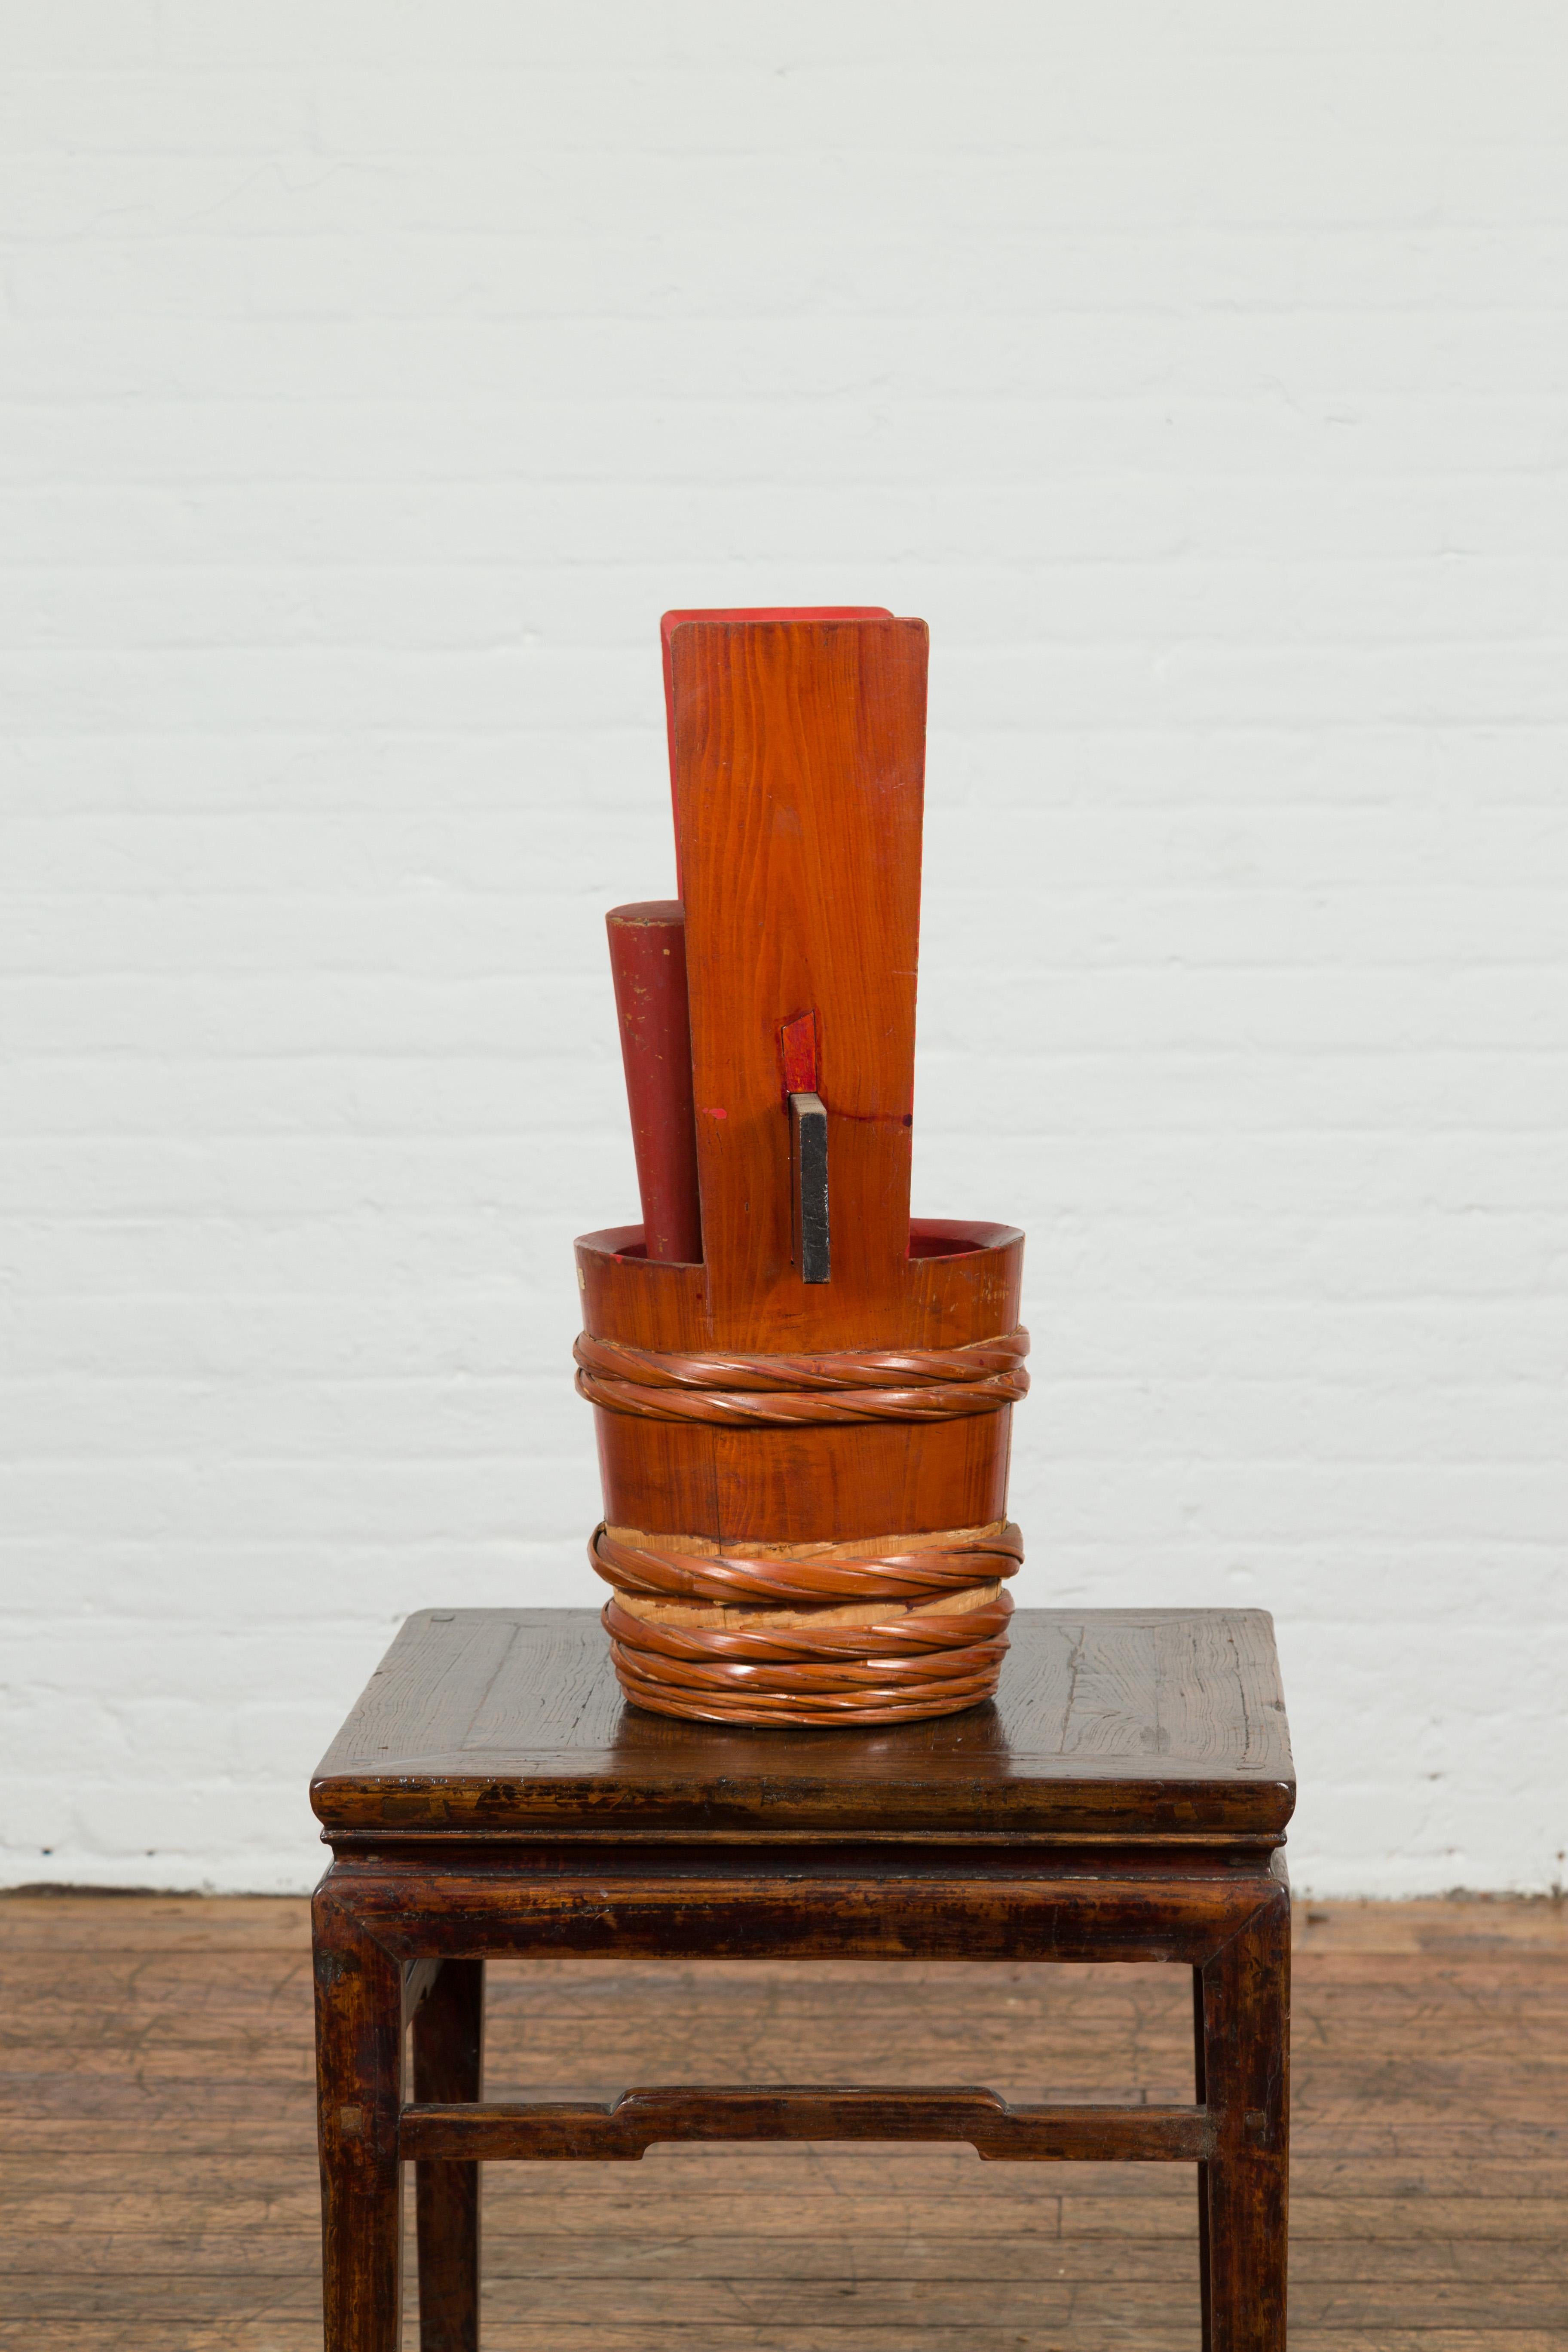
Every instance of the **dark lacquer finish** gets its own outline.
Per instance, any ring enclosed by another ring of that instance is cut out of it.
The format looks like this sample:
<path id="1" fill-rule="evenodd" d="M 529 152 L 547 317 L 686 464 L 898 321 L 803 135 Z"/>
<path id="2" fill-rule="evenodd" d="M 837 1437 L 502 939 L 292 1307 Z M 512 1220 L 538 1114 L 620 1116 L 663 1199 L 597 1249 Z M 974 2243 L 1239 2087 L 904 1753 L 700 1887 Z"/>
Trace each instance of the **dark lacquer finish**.
<path id="1" fill-rule="evenodd" d="M 626 1707 L 608 1666 L 598 1617 L 588 1610 L 424 1612 L 409 1619 L 318 1770 L 311 1803 L 333 1842 L 419 1832 L 492 1838 L 588 1831 L 889 1832 L 1243 1837 L 1277 1843 L 1293 1808 L 1293 1780 L 1269 1618 L 1260 1611 L 1016 1612 L 1010 1654 L 996 1701 L 946 1718 L 876 1729 L 741 1729 L 681 1723 Z"/>
<path id="2" fill-rule="evenodd" d="M 401 2165 L 416 2164 L 423 2352 L 471 2352 L 478 2341 L 479 2163 L 503 2158 L 637 2159 L 653 2143 L 690 2138 L 958 2139 L 994 2159 L 1196 2161 L 1207 2352 L 1280 2352 L 1284 2343 L 1289 1904 L 1279 1848 L 1294 1796 L 1287 1732 L 1268 1619 L 1255 1612 L 1019 1612 L 997 1702 L 927 1723 L 872 1730 L 731 1732 L 625 1709 L 591 1612 L 429 1612 L 409 1621 L 321 1768 L 312 1798 L 336 1854 L 314 1903 L 328 2352 L 395 2352 L 400 2291 Z M 580 2084 L 524 2103 L 484 2104 L 480 2095 L 482 1967 L 486 1954 L 1173 1961 L 1194 1970 L 1197 2080 L 1191 2107 L 1013 2106 L 982 2087 L 642 2087 L 606 2096 Z M 412 2019 L 412 2100 L 403 2076 L 405 2020 Z"/>
<path id="3" fill-rule="evenodd" d="M 1134 2154 L 1145 2159 L 1193 2159 L 1207 2157 L 1211 2137 L 1208 2118 L 1195 2108 L 1085 2105 L 1076 2110 L 1009 2104 L 992 2091 L 973 2087 L 910 2091 L 848 2090 L 837 2086 L 784 2085 L 722 2090 L 632 2089 L 603 2102 L 570 2101 L 475 2105 L 418 2102 L 405 2111 L 403 2141 L 405 2157 L 458 2158 L 473 2152 L 512 2160 L 637 2159 L 651 2147 L 686 2140 L 853 2140 L 967 2143 L 990 2160 L 1068 2160 Z M 428 2169 L 473 2169 L 455 2163 Z"/>
<path id="4" fill-rule="evenodd" d="M 416 2158 L 416 2228 L 422 2352 L 477 2352 L 479 2242 L 479 2179 L 478 2164 L 463 2149 L 412 2148 L 405 2144 L 402 2154 Z M 421 2105 L 479 2102 L 482 2093 L 483 1960 L 449 1958 L 436 1964 L 431 1981 L 413 2010 L 411 2042 L 414 2100 Z"/>

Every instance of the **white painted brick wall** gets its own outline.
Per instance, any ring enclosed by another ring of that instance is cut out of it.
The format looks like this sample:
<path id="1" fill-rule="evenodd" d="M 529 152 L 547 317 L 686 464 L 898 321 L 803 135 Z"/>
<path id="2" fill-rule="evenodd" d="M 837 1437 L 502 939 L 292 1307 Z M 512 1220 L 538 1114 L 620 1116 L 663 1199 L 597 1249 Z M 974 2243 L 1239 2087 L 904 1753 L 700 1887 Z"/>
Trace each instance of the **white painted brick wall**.
<path id="1" fill-rule="evenodd" d="M 1024 1223 L 1037 1386 L 1018 1419 L 1015 1507 L 1033 1546 L 1021 1599 L 1265 1603 L 1278 1614 L 1302 1774 L 1297 1882 L 1327 1892 L 1549 1885 L 1568 1845 L 1563 1372 L 1568 1370 L 1568 17 L 1544 1 L 817 1 L 556 0 L 5 0 L 3 31 L 4 1148 L 5 1840 L 10 1878 L 293 1888 L 315 1874 L 307 1772 L 402 1612 L 417 1604 L 593 1599 L 580 1546 L 596 1508 L 588 1416 L 570 1392 L 573 1233 L 636 1213 L 600 915 L 671 886 L 655 625 L 666 604 L 854 599 L 927 615 L 934 642 L 916 1205 Z"/>

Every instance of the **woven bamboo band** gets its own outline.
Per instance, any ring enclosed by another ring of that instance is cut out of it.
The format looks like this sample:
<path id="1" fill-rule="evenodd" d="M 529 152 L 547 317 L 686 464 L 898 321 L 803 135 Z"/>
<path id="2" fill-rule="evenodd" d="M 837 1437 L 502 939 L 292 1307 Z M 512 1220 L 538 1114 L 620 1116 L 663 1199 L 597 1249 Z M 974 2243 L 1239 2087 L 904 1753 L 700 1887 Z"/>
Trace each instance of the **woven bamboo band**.
<path id="1" fill-rule="evenodd" d="M 663 1538 L 601 1524 L 589 1543 L 589 1558 L 595 1570 L 622 1594 L 676 1600 L 772 1605 L 924 1600 L 969 1589 L 982 1579 L 1001 1579 L 1016 1573 L 1023 1559 L 1022 1532 L 1009 1521 L 848 1544 L 739 1547 L 733 1551 L 719 1550 L 696 1538 Z"/>
<path id="2" fill-rule="evenodd" d="M 999 1521 L 982 1526 L 844 1543 L 756 1544 L 720 1549 L 706 1539 L 600 1527 L 588 1548 L 593 1566 L 616 1590 L 604 1612 L 616 1675 L 628 1699 L 665 1714 L 747 1724 L 889 1722 L 948 1713 L 991 1696 L 996 1685 L 1012 1605 L 1002 1586 L 1022 1563 L 1022 1538 L 1016 1525 Z"/>
<path id="3" fill-rule="evenodd" d="M 1028 1333 L 1022 1328 L 962 1348 L 843 1351 L 815 1355 L 681 1354 L 643 1349 L 583 1334 L 574 1344 L 579 1394 L 606 1410 L 659 1421 L 742 1426 L 777 1426 L 884 1422 L 921 1423 L 970 1416 L 1012 1404 L 1027 1392 Z"/>
<path id="4" fill-rule="evenodd" d="M 673 1623 L 662 1604 L 610 1600 L 604 1612 L 616 1672 L 628 1699 L 659 1713 L 732 1723 L 818 1725 L 918 1719 L 955 1711 L 993 1695 L 1005 1652 L 1011 1599 L 994 1583 L 910 1610 L 889 1609 L 872 1622 L 824 1624 L 821 1618 L 838 1612 L 789 1612 L 722 1609 L 721 1625 Z"/>

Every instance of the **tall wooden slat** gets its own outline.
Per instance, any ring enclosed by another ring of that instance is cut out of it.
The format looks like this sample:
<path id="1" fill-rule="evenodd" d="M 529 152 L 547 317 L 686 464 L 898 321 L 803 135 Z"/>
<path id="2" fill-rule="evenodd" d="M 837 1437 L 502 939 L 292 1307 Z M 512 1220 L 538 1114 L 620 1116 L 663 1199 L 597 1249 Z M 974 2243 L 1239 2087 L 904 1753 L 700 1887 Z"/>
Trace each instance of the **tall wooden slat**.
<path id="1" fill-rule="evenodd" d="M 774 1349 L 831 1343 L 849 1327 L 862 1346 L 897 1342 L 907 1259 L 928 631 L 919 620 L 692 621 L 670 630 L 678 828 L 684 883 L 698 1148 L 707 1286 L 715 1317 L 740 1310 L 766 1326 Z M 833 1283 L 805 1286 L 792 1261 L 789 1124 L 783 1032 L 808 1013 L 815 1017 L 820 1091 L 828 1112 Z"/>
<path id="2" fill-rule="evenodd" d="M 799 622 L 891 617 L 887 608 L 847 606 L 712 608 L 681 608 L 667 611 L 661 617 L 660 635 L 671 788 L 672 807 L 675 803 L 677 762 L 673 683 L 672 640 L 676 629 L 692 622 Z M 680 887 L 680 849 L 677 839 L 678 891 Z"/>

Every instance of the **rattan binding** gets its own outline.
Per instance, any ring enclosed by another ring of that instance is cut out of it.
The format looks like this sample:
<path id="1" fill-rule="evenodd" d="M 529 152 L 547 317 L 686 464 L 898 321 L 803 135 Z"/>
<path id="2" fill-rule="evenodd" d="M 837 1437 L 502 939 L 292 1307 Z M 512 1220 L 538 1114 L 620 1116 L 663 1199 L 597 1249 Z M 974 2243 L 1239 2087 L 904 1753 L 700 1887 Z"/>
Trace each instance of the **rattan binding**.
<path id="1" fill-rule="evenodd" d="M 706 1538 L 601 1525 L 588 1546 L 593 1567 L 616 1590 L 603 1614 L 621 1688 L 634 1704 L 667 1714 L 749 1725 L 891 1722 L 949 1713 L 992 1696 L 997 1684 L 1012 1604 L 1000 1583 L 1022 1564 L 1022 1537 L 1014 1524 L 1004 1522 L 841 1543 L 718 1545 Z M 1022 1328 L 960 1349 L 857 1349 L 816 1355 L 691 1354 L 656 1351 L 582 1334 L 574 1347 L 579 1392 L 604 1409 L 653 1419 L 748 1426 L 948 1419 L 1000 1409 L 1026 1393 L 1028 1335 Z"/>

